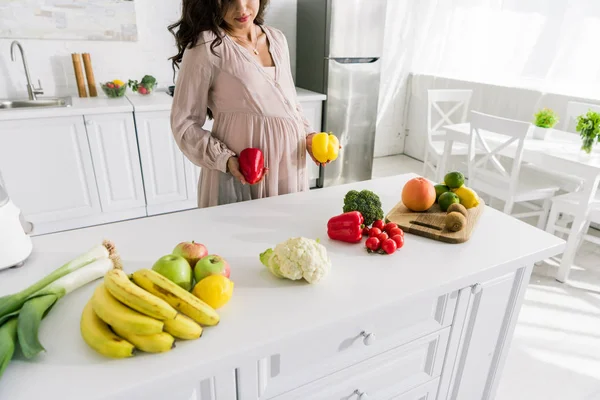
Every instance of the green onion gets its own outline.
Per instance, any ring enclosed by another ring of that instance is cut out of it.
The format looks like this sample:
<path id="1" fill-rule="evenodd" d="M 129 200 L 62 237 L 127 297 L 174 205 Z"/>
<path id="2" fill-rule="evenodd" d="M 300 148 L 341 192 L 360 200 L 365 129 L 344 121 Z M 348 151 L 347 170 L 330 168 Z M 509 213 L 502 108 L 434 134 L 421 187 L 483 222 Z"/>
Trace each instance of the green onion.
<path id="1" fill-rule="evenodd" d="M 114 245 L 110 242 L 106 241 L 101 245 L 95 247 L 59 268 L 29 287 L 15 294 L 0 299 L 0 318 L 6 315 L 19 310 L 30 297 L 53 282 L 99 259 L 106 259 L 117 254 Z"/>

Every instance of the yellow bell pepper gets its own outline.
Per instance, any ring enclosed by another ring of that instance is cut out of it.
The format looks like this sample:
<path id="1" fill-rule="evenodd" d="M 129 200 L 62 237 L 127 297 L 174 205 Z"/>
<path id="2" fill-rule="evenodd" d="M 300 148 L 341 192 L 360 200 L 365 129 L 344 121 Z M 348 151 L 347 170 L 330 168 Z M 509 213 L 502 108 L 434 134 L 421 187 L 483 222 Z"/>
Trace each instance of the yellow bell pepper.
<path id="1" fill-rule="evenodd" d="M 122 86 L 124 85 L 124 82 L 120 80 L 116 79 L 114 80 L 113 81 L 113 82 L 115 85 Z"/>
<path id="2" fill-rule="evenodd" d="M 322 163 L 326 163 L 329 161 L 333 161 L 338 158 L 339 152 L 339 143 L 338 139 L 335 135 L 322 132 L 314 135 L 312 142 L 312 149 L 313 155 L 318 162 Z"/>

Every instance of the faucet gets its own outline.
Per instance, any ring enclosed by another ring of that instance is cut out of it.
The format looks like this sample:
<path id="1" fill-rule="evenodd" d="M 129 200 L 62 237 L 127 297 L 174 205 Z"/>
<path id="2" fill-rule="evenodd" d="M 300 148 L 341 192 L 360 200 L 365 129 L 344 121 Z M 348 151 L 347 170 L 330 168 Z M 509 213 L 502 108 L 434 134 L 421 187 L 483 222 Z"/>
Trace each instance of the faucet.
<path id="1" fill-rule="evenodd" d="M 16 61 L 14 51 L 15 47 L 18 47 L 19 51 L 20 51 L 23 64 L 27 81 L 27 91 L 28 89 L 29 100 L 37 100 L 37 95 L 44 93 L 39 78 L 38 81 L 39 87 L 37 88 L 32 84 L 27 63 L 25 55 L 23 49 L 21 45 L 18 41 L 13 41 L 11 44 L 11 59 L 13 62 Z"/>

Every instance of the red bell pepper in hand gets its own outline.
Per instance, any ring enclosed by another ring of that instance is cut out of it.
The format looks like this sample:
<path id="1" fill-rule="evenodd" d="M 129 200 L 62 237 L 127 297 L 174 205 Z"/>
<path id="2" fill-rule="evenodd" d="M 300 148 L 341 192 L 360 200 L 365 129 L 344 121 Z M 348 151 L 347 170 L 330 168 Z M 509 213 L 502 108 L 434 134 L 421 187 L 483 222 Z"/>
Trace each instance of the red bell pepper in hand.
<path id="1" fill-rule="evenodd" d="M 329 220 L 327 226 L 329 239 L 352 243 L 357 243 L 362 240 L 364 223 L 364 219 L 361 213 L 357 211 L 352 211 L 334 217 Z"/>
<path id="2" fill-rule="evenodd" d="M 254 184 L 260 181 L 266 172 L 266 168 L 264 166 L 264 156 L 260 149 L 254 148 L 246 148 L 239 155 L 239 160 L 240 170 L 248 184 Z"/>

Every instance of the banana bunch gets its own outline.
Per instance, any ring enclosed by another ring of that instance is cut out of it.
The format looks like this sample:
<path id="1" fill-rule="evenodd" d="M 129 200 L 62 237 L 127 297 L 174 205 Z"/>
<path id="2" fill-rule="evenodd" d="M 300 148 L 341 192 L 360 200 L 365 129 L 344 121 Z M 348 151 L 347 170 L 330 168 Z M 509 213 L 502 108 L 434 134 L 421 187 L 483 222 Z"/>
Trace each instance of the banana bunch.
<path id="1" fill-rule="evenodd" d="M 160 353 L 169 351 L 175 347 L 175 339 L 189 340 L 198 339 L 202 334 L 203 326 L 213 326 L 219 323 L 219 316 L 216 311 L 193 295 L 154 271 L 147 269 L 139 270 L 132 275 L 132 279 L 120 269 L 114 269 L 105 274 L 104 281 L 96 289 L 83 311 L 80 322 L 81 333 L 84 340 L 92 349 L 107 357 L 114 358 L 124 358 L 133 356 L 137 350 L 150 353 Z"/>

